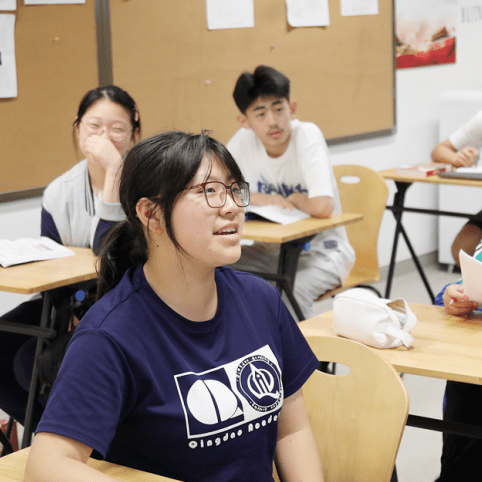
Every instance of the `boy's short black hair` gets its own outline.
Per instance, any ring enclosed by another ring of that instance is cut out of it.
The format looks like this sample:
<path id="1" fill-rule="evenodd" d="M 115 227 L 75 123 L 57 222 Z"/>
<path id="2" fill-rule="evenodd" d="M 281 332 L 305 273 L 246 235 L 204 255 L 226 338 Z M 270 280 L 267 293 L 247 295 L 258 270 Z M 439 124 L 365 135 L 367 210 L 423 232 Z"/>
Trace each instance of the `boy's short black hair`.
<path id="1" fill-rule="evenodd" d="M 250 105 L 259 97 L 272 96 L 289 99 L 290 87 L 290 81 L 284 74 L 271 67 L 261 65 L 255 68 L 254 73 L 246 72 L 242 73 L 237 80 L 233 93 L 233 97 L 236 104 L 241 113 L 245 114 Z"/>

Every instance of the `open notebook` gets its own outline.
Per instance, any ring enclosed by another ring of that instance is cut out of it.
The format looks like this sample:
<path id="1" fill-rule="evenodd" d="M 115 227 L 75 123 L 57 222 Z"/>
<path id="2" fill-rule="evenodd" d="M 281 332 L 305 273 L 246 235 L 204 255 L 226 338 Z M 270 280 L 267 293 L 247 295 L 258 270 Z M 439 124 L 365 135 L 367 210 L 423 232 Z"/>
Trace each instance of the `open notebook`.
<path id="1" fill-rule="evenodd" d="M 482 168 L 476 167 L 461 167 L 454 170 L 438 173 L 439 177 L 446 178 L 476 180 L 482 180 Z"/>

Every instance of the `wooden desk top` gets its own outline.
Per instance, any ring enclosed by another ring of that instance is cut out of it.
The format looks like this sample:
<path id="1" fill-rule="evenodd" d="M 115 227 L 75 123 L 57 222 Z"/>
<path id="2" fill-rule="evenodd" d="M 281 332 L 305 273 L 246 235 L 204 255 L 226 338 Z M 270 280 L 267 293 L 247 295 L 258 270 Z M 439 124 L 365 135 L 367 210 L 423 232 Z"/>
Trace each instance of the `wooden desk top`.
<path id="1" fill-rule="evenodd" d="M 421 182 L 435 184 L 460 185 L 470 187 L 482 187 L 482 180 L 454 179 L 448 178 L 444 178 L 437 175 L 430 176 L 426 177 L 418 177 L 406 175 L 402 176 L 396 174 L 396 167 L 391 169 L 383 170 L 378 172 L 386 179 L 402 182 L 412 183 L 415 182 Z"/>
<path id="2" fill-rule="evenodd" d="M 391 363 L 397 371 L 418 375 L 482 385 L 482 312 L 475 312 L 465 317 L 447 315 L 443 307 L 428 305 L 409 303 L 412 310 L 417 317 L 417 325 L 411 332 L 415 339 L 414 343 L 411 348 L 401 347 L 389 349 L 374 349 Z M 319 335 L 336 336 L 332 330 L 334 312 L 330 311 L 299 323 L 301 330 L 305 336 Z"/>
<path id="3" fill-rule="evenodd" d="M 359 214 L 341 213 L 333 214 L 329 219 L 320 219 L 312 217 L 308 218 L 285 225 L 261 220 L 250 220 L 245 222 L 242 238 L 262 242 L 268 242 L 281 244 L 290 241 L 313 235 L 326 230 L 345 225 L 357 222 L 362 220 L 363 216 Z"/>
<path id="4" fill-rule="evenodd" d="M 2 291 L 26 294 L 37 293 L 79 282 L 94 279 L 97 275 L 95 269 L 95 264 L 96 258 L 91 249 L 85 248 L 76 248 L 68 247 L 75 252 L 75 256 L 72 256 L 50 260 L 40 261 L 13 266 L 6 268 L 0 267 L 0 290 Z"/>
<path id="5" fill-rule="evenodd" d="M 175 480 L 130 468 L 99 460 L 89 459 L 88 465 L 93 467 L 111 477 L 119 481 L 132 482 L 176 482 Z M 24 479 L 24 474 L 29 451 L 31 449 L 27 448 L 4 457 L 0 457 L 0 482 L 22 482 Z"/>

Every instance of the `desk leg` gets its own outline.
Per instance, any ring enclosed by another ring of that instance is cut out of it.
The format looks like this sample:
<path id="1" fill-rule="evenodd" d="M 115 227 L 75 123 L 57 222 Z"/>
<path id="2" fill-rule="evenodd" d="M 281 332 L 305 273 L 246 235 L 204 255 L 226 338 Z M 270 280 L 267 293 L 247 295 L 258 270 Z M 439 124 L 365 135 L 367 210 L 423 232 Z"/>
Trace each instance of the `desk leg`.
<path id="1" fill-rule="evenodd" d="M 395 182 L 397 189 L 394 198 L 393 207 L 398 208 L 392 212 L 395 218 L 396 224 L 395 232 L 390 261 L 385 294 L 385 298 L 389 300 L 390 296 L 391 286 L 394 273 L 396 254 L 398 245 L 398 241 L 401 230 L 401 221 L 403 210 L 405 195 L 407 190 L 412 184 Z"/>
<path id="2" fill-rule="evenodd" d="M 294 282 L 298 265 L 299 257 L 301 253 L 303 244 L 309 241 L 313 237 L 288 242 L 281 245 L 278 266 L 278 280 L 276 286 L 280 292 L 285 291 L 289 301 L 299 321 L 303 321 L 305 318 L 295 297 L 293 291 Z"/>
<path id="3" fill-rule="evenodd" d="M 398 244 L 399 235 L 402 234 L 417 269 L 421 277 L 433 305 L 435 298 L 432 291 L 423 269 L 419 261 L 403 226 L 402 221 L 402 216 L 404 209 L 404 202 L 406 192 L 411 185 L 411 183 L 399 182 L 395 181 L 397 189 L 394 199 L 393 206 L 387 207 L 391 209 L 396 221 L 396 226 L 388 274 L 385 294 L 385 298 L 389 299 L 394 272 L 396 255 Z"/>
<path id="4" fill-rule="evenodd" d="M 34 361 L 27 405 L 25 419 L 24 431 L 22 440 L 21 449 L 25 448 L 31 445 L 33 424 L 34 407 L 39 394 L 38 365 L 38 357 L 42 349 L 44 341 L 43 337 L 39 336 L 37 340 L 37 344 Z M 45 292 L 44 297 L 40 327 L 46 330 L 51 315 L 52 307 L 49 293 Z"/>

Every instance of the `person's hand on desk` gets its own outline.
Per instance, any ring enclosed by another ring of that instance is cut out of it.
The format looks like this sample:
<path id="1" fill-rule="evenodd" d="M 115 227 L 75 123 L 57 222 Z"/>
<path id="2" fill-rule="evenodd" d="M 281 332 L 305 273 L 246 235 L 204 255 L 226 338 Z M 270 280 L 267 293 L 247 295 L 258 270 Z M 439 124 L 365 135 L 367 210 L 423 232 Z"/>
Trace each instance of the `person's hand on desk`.
<path id="1" fill-rule="evenodd" d="M 478 303 L 470 300 L 464 293 L 463 289 L 463 285 L 459 284 L 451 284 L 453 285 L 448 285 L 443 295 L 444 306 L 448 314 L 459 316 L 465 315 L 470 313 L 478 308 Z"/>
<path id="2" fill-rule="evenodd" d="M 438 144 L 433 150 L 431 156 L 433 161 L 447 163 L 449 163 L 456 167 L 469 167 L 474 165 L 477 159 L 478 151 L 473 147 L 466 147 L 458 151 L 452 144 L 448 138 L 446 140 Z"/>
<path id="3" fill-rule="evenodd" d="M 286 198 L 298 209 L 314 217 L 322 219 L 329 218 L 334 210 L 334 201 L 332 197 L 326 196 L 318 196 L 310 198 L 305 193 L 295 192 Z"/>
<path id="4" fill-rule="evenodd" d="M 473 147 L 467 147 L 457 152 L 454 165 L 457 167 L 469 167 L 474 165 L 477 159 L 478 153 L 477 149 Z"/>

